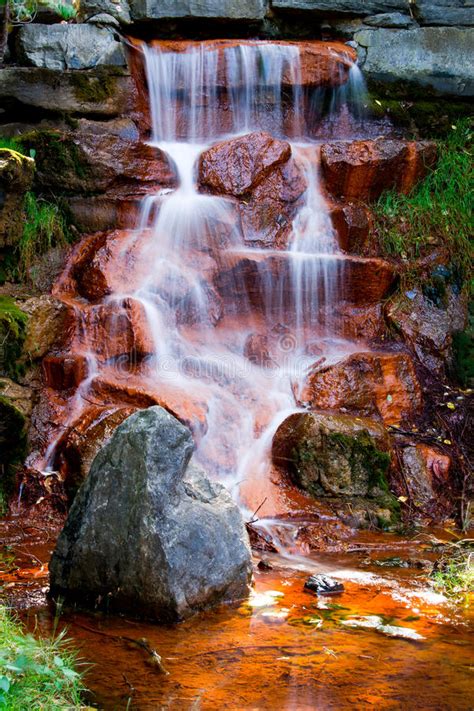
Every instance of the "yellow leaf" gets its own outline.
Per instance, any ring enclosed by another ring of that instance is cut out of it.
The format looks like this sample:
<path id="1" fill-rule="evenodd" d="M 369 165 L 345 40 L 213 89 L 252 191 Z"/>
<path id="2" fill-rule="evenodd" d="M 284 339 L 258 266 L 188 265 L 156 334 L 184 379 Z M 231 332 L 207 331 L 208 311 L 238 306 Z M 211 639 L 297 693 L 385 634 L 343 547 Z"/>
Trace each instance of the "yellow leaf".
<path id="1" fill-rule="evenodd" d="M 447 445 L 451 445 L 452 444 L 451 440 L 447 439 L 445 439 L 444 438 L 443 443 Z"/>
<path id="2" fill-rule="evenodd" d="M 398 501 L 399 501 L 403 503 L 405 503 L 408 499 L 408 497 L 404 496 L 400 496 L 398 497 Z"/>
<path id="3" fill-rule="evenodd" d="M 376 99 L 375 98 L 375 103 L 380 106 L 382 106 L 382 105 L 381 101 L 380 101 Z"/>
<path id="4" fill-rule="evenodd" d="M 455 404 L 451 402 L 447 402 L 447 405 L 448 409 L 453 410 L 455 410 Z"/>

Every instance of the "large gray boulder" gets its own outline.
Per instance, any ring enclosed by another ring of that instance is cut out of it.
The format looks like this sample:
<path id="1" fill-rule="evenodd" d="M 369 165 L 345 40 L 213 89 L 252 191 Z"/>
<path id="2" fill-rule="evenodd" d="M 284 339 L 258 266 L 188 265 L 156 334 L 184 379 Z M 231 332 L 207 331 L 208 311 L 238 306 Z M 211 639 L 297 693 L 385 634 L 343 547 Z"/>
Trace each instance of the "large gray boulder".
<path id="1" fill-rule="evenodd" d="M 190 461 L 194 446 L 190 431 L 163 408 L 156 406 L 133 414 L 116 429 L 111 439 L 95 458 L 88 477 L 78 491 L 50 564 L 51 593 L 91 605 L 106 599 L 108 609 L 120 610 L 160 620 L 177 620 L 215 603 L 242 598 L 247 594 L 251 575 L 251 557 L 248 539 L 240 512 L 223 486 L 209 480 L 201 469 Z"/>
<path id="2" fill-rule="evenodd" d="M 378 13 L 397 11 L 406 11 L 408 7 L 408 0 L 272 0 L 272 7 L 278 9 L 292 10 L 313 11 L 319 13 L 344 13 L 352 15 L 368 15 Z"/>
<path id="3" fill-rule="evenodd" d="M 423 87 L 429 87 L 437 93 L 470 97 L 474 94 L 474 66 L 472 60 L 474 41 L 474 30 L 449 27 L 440 28 L 424 27 L 401 31 L 390 29 L 366 29 L 356 32 L 354 36 L 360 47 L 359 60 L 365 76 L 371 79 L 382 82 L 406 82 Z"/>
<path id="4" fill-rule="evenodd" d="M 267 0 L 134 0 L 130 0 L 131 15 L 134 20 L 147 20 L 167 18 L 185 18 L 185 17 L 230 19 L 241 20 L 261 20 L 265 15 L 267 8 Z"/>
<path id="5" fill-rule="evenodd" d="M 31 24 L 22 26 L 18 35 L 18 51 L 22 59 L 29 65 L 56 70 L 72 69 L 77 70 L 89 69 L 101 66 L 126 66 L 125 54 L 122 43 L 115 38 L 113 31 L 107 28 L 102 28 L 92 24 L 79 24 L 75 25 L 63 24 L 44 25 L 38 24 Z"/>

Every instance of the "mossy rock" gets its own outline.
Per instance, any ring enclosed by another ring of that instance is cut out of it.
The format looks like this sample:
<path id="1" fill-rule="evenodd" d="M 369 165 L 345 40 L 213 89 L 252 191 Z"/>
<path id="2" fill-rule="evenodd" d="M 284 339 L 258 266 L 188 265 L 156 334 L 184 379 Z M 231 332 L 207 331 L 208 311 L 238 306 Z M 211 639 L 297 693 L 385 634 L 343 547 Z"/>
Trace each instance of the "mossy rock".
<path id="1" fill-rule="evenodd" d="M 294 483 L 315 497 L 370 497 L 376 499 L 394 498 L 389 492 L 387 477 L 391 459 L 389 451 L 390 442 L 383 425 L 369 419 L 321 412 L 293 414 L 282 424 L 275 436 L 273 446 L 273 459 L 276 464 L 285 467 Z"/>
<path id="2" fill-rule="evenodd" d="M 35 157 L 37 169 L 37 183 L 42 189 L 46 187 L 59 188 L 65 191 L 80 189 L 86 181 L 92 177 L 87 158 L 81 149 L 74 141 L 71 135 L 58 130 L 36 130 L 24 134 L 17 139 L 23 150 L 28 152 Z"/>
<path id="3" fill-rule="evenodd" d="M 117 77 L 106 72 L 100 73 L 98 69 L 98 75 L 96 76 L 80 72 L 75 72 L 71 77 L 72 84 L 75 97 L 81 102 L 85 103 L 100 104 L 112 98 L 117 90 Z"/>
<path id="4" fill-rule="evenodd" d="M 28 316 L 19 307 L 11 297 L 0 295 L 0 341 L 1 345 L 0 356 L 0 374 L 4 376 L 15 378 L 21 374 L 23 367 L 21 360 L 23 346 L 26 335 L 26 331 Z"/>
<path id="5" fill-rule="evenodd" d="M 368 106 L 371 116 L 378 119 L 389 118 L 393 123 L 415 137 L 428 138 L 442 138 L 449 134 L 458 121 L 472 116 L 472 106 L 469 102 L 444 99 L 430 95 L 429 91 L 421 91 L 419 87 L 411 93 L 407 93 L 405 82 L 402 86 L 395 84 L 386 85 L 372 82 L 369 85 L 370 89 Z"/>

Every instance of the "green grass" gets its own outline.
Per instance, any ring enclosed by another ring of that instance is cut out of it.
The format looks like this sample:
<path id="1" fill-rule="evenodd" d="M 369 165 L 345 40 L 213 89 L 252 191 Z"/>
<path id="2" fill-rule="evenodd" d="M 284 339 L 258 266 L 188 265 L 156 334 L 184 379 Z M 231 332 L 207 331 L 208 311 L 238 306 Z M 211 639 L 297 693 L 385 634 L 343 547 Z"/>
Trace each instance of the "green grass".
<path id="1" fill-rule="evenodd" d="M 391 191 L 385 192 L 374 206 L 375 224 L 383 252 L 389 256 L 399 256 L 408 260 L 415 259 L 436 246 L 440 246 L 446 249 L 453 265 L 460 269 L 466 281 L 472 278 L 472 251 L 473 217 L 472 211 L 473 177 L 473 135 L 471 121 L 464 119 L 453 125 L 449 138 L 438 142 L 438 162 L 433 171 L 407 196 Z"/>
<path id="2" fill-rule="evenodd" d="M 471 599 L 474 595 L 474 539 L 462 539 L 462 540 L 449 544 L 446 550 L 438 561 L 432 574 L 435 586 L 439 590 L 456 602 L 461 603 L 469 604 Z"/>
<path id="3" fill-rule="evenodd" d="M 25 280 L 36 256 L 44 254 L 54 247 L 64 246 L 73 240 L 69 230 L 67 221 L 61 208 L 58 204 L 52 203 L 38 197 L 34 193 L 28 192 L 25 197 L 25 224 L 22 236 L 16 248 L 16 276 L 21 280 Z"/>
<path id="4" fill-rule="evenodd" d="M 62 633 L 55 639 L 38 639 L 25 631 L 21 623 L 14 619 L 6 607 L 0 606 L 0 709 L 11 711 L 24 711 L 28 709 L 37 709 L 43 711 L 80 708 L 83 689 L 81 675 L 77 670 L 78 663 L 76 653 L 71 650 Z"/>
<path id="5" fill-rule="evenodd" d="M 12 138 L 0 137 L 0 149 L 4 149 L 13 150 L 23 155 L 27 155 L 22 147 L 18 141 Z"/>

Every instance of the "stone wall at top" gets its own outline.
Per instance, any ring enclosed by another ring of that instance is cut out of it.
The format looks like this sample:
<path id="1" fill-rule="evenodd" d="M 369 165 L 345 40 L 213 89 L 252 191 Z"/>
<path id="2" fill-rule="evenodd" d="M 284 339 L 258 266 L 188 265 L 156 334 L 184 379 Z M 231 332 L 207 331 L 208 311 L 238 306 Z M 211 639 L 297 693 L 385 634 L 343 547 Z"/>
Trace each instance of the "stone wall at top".
<path id="1" fill-rule="evenodd" d="M 277 39 L 342 39 L 357 48 L 359 63 L 370 86 L 385 98 L 414 101 L 436 101 L 441 98 L 460 103 L 469 101 L 474 94 L 474 0 L 81 0 L 76 22 L 49 24 L 32 23 L 18 27 L 11 34 L 9 45 L 9 62 L 0 71 L 0 101 L 3 111 L 0 122 L 25 121 L 25 106 L 34 118 L 51 115 L 99 117 L 110 118 L 132 112 L 136 99 L 122 39 L 126 35 L 148 39 L 161 37 L 198 39 L 206 37 L 255 37 Z"/>
<path id="2" fill-rule="evenodd" d="M 474 95 L 474 0 L 81 0 L 80 16 L 84 19 L 92 19 L 100 13 L 106 13 L 125 26 L 133 35 L 133 25 L 148 25 L 159 34 L 178 33 L 187 26 L 186 32 L 201 32 L 205 22 L 208 30 L 226 35 L 225 27 L 237 23 L 250 25 L 255 36 L 284 37 L 343 38 L 354 43 L 358 51 L 360 65 L 368 79 L 385 84 L 399 82 L 432 94 L 466 98 Z M 212 21 L 217 24 L 214 31 Z"/>

